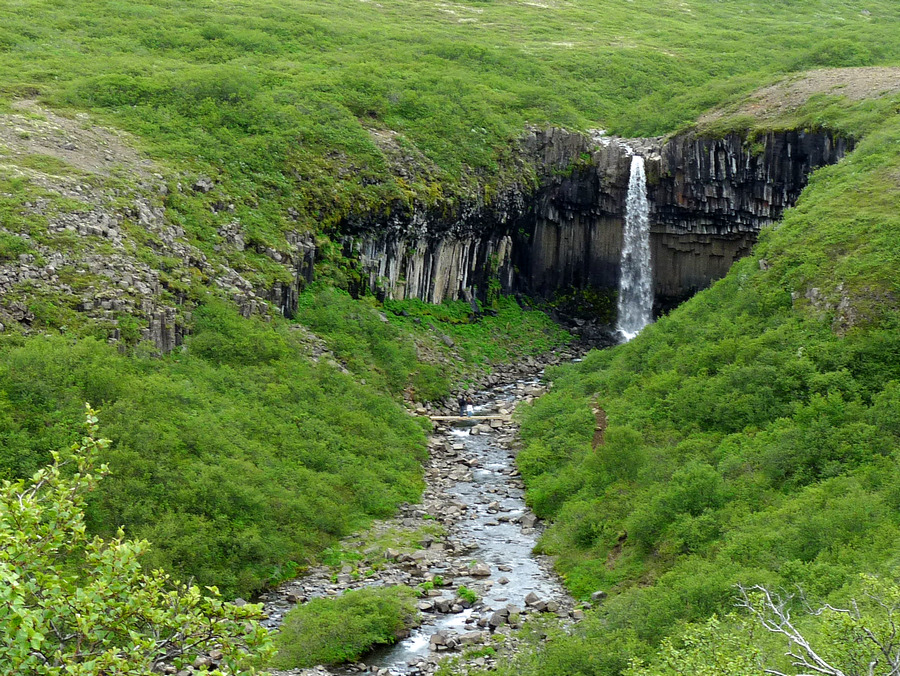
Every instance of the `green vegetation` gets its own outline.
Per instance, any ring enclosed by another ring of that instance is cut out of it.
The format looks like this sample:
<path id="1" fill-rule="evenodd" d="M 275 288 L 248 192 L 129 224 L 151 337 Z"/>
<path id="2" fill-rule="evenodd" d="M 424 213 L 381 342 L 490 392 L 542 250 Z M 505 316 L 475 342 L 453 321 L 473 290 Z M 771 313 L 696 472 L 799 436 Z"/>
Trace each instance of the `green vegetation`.
<path id="1" fill-rule="evenodd" d="M 701 135 L 716 137 L 732 132 L 742 134 L 747 139 L 747 143 L 762 150 L 761 138 L 772 131 L 804 129 L 811 130 L 830 130 L 838 136 L 860 138 L 875 130 L 889 117 L 898 111 L 898 97 L 880 95 L 879 85 L 873 85 L 872 98 L 857 100 L 833 93 L 811 92 L 805 102 L 798 105 L 778 105 L 780 93 L 768 96 L 774 111 L 758 110 L 749 116 L 745 111 L 751 105 L 747 99 L 740 99 L 726 107 L 720 116 L 687 126 Z M 853 82 L 853 76 L 849 73 L 840 78 L 840 71 L 836 71 L 834 77 L 840 81 Z M 816 86 L 815 74 L 811 74 L 811 88 Z M 786 90 L 791 85 L 789 79 L 784 86 Z M 840 85 L 834 85 L 834 91 L 840 91 Z M 798 75 L 799 82 L 804 82 L 803 77 Z"/>
<path id="2" fill-rule="evenodd" d="M 222 602 L 213 586 L 205 591 L 176 582 L 160 571 L 143 572 L 139 559 L 147 553 L 148 542 L 125 540 L 122 530 L 110 542 L 86 535 L 84 519 L 85 494 L 94 490 L 108 469 L 97 462 L 110 443 L 97 437 L 97 417 L 88 409 L 85 435 L 64 454 L 54 452 L 51 465 L 37 471 L 31 479 L 0 484 L 0 632 L 5 637 L 0 649 L 0 669 L 3 673 L 39 676 L 114 674 L 151 675 L 164 660 L 179 668 L 192 663 L 198 655 L 216 650 L 217 672 L 223 676 L 256 673 L 241 666 L 249 655 L 268 655 L 270 647 L 267 632 L 257 622 L 261 607 L 253 605 L 238 606 Z"/>
<path id="3" fill-rule="evenodd" d="M 509 673 L 618 674 L 635 658 L 648 658 L 667 635 L 677 642 L 685 626 L 733 610 L 737 583 L 803 588 L 810 597 L 844 605 L 863 596 L 857 574 L 862 571 L 894 577 L 900 531 L 898 477 L 900 438 L 900 214 L 900 118 L 893 116 L 863 141 L 856 152 L 837 165 L 816 172 L 800 203 L 776 226 L 764 232 L 752 256 L 737 263 L 727 277 L 648 328 L 630 344 L 589 355 L 583 363 L 553 371 L 554 390 L 521 415 L 526 446 L 518 458 L 531 505 L 540 516 L 556 521 L 542 538 L 541 549 L 558 557 L 558 566 L 575 594 L 584 598 L 597 589 L 610 590 L 610 598 L 571 635 L 560 634 L 547 651 L 514 663 Z M 595 400 L 609 415 L 605 444 L 592 450 Z M 774 660 L 783 648 L 755 640 L 765 660 Z"/>
<path id="4" fill-rule="evenodd" d="M 91 530 L 109 536 L 122 524 L 133 535 L 157 544 L 143 559 L 148 567 L 161 567 L 204 584 L 216 584 L 228 594 L 246 594 L 295 573 L 335 539 L 363 525 L 368 518 L 388 516 L 399 502 L 416 499 L 421 489 L 420 462 L 425 457 L 424 428 L 390 397 L 359 384 L 333 366 L 312 364 L 300 336 L 285 322 L 247 321 L 225 305 L 210 302 L 195 313 L 195 331 L 184 352 L 161 358 L 123 355 L 112 346 L 92 339 L 74 340 L 62 337 L 6 338 L 0 376 L 0 477 L 28 476 L 47 461 L 46 449 L 69 445 L 84 401 L 97 404 L 104 431 L 114 442 L 102 458 L 113 472 L 87 507 Z"/>
<path id="5" fill-rule="evenodd" d="M 851 675 L 888 676 L 900 666 L 894 617 L 900 608 L 900 586 L 873 576 L 862 575 L 855 586 L 856 594 L 845 607 L 827 605 L 812 607 L 794 594 L 785 596 L 761 586 L 742 588 L 739 604 L 749 617 L 739 618 L 731 614 L 722 622 L 715 616 L 703 624 L 688 627 L 677 642 L 666 638 L 651 664 L 636 659 L 624 676 L 676 676 L 680 674 L 696 674 L 700 676 L 749 676 L 763 673 L 784 674 L 797 670 L 834 676 Z"/>
<path id="6" fill-rule="evenodd" d="M 28 477 L 49 461 L 47 449 L 70 446 L 84 401 L 93 402 L 112 444 L 101 453 L 113 472 L 85 505 L 89 531 L 114 538 L 119 525 L 156 543 L 142 562 L 244 596 L 294 574 L 345 535 L 419 495 L 426 428 L 406 413 L 399 400 L 440 398 L 467 372 L 564 343 L 563 333 L 487 288 L 490 314 L 472 323 L 467 305 L 357 300 L 327 284 L 354 288 L 357 273 L 341 259 L 339 225 L 348 215 L 398 213 L 423 204 L 449 214 L 466 198 L 488 201 L 508 182 L 532 183 L 535 170 L 516 157 L 512 142 L 530 125 L 602 128 L 625 135 L 666 133 L 693 123 L 699 114 L 724 103 L 729 113 L 699 129 L 705 133 L 745 132 L 752 146 L 762 131 L 783 126 L 831 129 L 867 139 L 847 162 L 818 172 L 801 202 L 727 278 L 626 345 L 555 373 L 556 389 L 522 419 L 528 445 L 519 458 L 534 510 L 556 522 L 542 540 L 577 595 L 608 588 L 612 598 L 577 629 L 509 667 L 519 673 L 612 674 L 700 650 L 710 632 L 738 636 L 742 619 L 709 619 L 730 609 L 736 582 L 801 585 L 813 595 L 841 602 L 861 590 L 857 571 L 890 574 L 900 529 L 896 447 L 900 430 L 898 191 L 900 133 L 896 97 L 853 102 L 830 89 L 763 121 L 740 108 L 748 91 L 808 68 L 899 64 L 900 5 L 894 0 L 867 0 L 864 7 L 836 0 L 609 0 L 420 2 L 416 0 L 200 0 L 191 3 L 153 0 L 21 0 L 0 6 L 0 110 L 38 120 L 18 104 L 32 98 L 68 117 L 87 110 L 86 128 L 98 122 L 128 131 L 169 185 L 165 192 L 115 168 L 108 182 L 41 151 L 39 127 L 10 131 L 0 186 L 0 264 L 36 254 L 36 246 L 113 251 L 101 238 L 49 233 L 49 220 L 87 205 L 44 185 L 49 174 L 109 191 L 124 214 L 144 191 L 213 263 L 228 262 L 254 285 L 286 280 L 288 272 L 256 247 L 285 248 L 285 231 L 316 234 L 319 284 L 303 293 L 295 320 L 244 318 L 222 301 L 206 297 L 204 273 L 187 261 L 158 254 L 148 232 L 127 216 L 129 254 L 159 270 L 167 301 L 186 297 L 193 332 L 182 351 L 160 358 L 141 342 L 138 322 L 117 317 L 127 353 L 107 343 L 110 327 L 83 323 L 75 297 L 30 293 L 31 330 L 61 335 L 4 335 L 0 341 L 0 478 Z M 295 665 L 324 639 L 335 661 L 395 635 L 408 601 L 398 589 L 391 600 L 370 592 L 297 614 L 280 638 L 283 664 Z M 360 644 L 336 645 L 328 638 L 342 612 L 359 622 Z M 610 415 L 605 447 L 591 450 L 593 397 Z M 558 299 L 562 305 L 609 313 L 612 298 L 587 293 Z M 81 294 L 96 274 L 62 267 L 59 277 Z M 223 249 L 219 228 L 237 223 L 247 250 Z M 210 177 L 209 190 L 190 189 L 199 175 Z"/>
<path id="7" fill-rule="evenodd" d="M 451 324 L 447 317 L 432 316 L 431 326 L 419 326 L 391 313 L 382 316 L 372 299 L 355 300 L 328 287 L 315 287 L 303 296 L 299 320 L 315 330 L 351 372 L 334 362 L 312 363 L 305 331 L 295 323 L 242 318 L 227 304 L 210 299 L 194 313 L 194 331 L 184 350 L 160 359 L 140 344 L 128 355 L 97 339 L 7 336 L 0 348 L 0 477 L 29 476 L 48 460 L 47 449 L 70 445 L 84 401 L 98 405 L 104 432 L 115 442 L 103 457 L 114 473 L 88 505 L 88 523 L 93 531 L 111 537 L 119 526 L 154 543 L 144 562 L 222 589 L 224 593 L 247 595 L 294 574 L 317 559 L 337 539 L 365 526 L 370 519 L 390 516 L 398 503 L 418 499 L 427 424 L 407 415 L 396 395 L 445 396 L 453 373 L 487 367 L 484 357 L 513 357 L 514 342 L 491 353 L 492 340 L 504 340 L 514 331 L 518 342 L 531 337 L 533 350 L 562 340 L 566 336 L 539 312 L 524 312 L 511 302 L 478 324 Z M 415 341 L 429 345 L 434 356 L 453 362 L 444 368 L 417 359 Z M 383 548 L 412 546 L 425 535 L 414 533 L 401 542 L 386 536 L 377 544 Z M 439 339 L 448 331 L 460 341 L 456 355 Z M 458 305 L 434 312 L 457 313 Z"/>
<path id="8" fill-rule="evenodd" d="M 496 313 L 471 320 L 469 304 L 461 301 L 432 305 L 416 300 L 387 301 L 382 305 L 370 297 L 354 300 L 345 292 L 318 283 L 302 296 L 297 319 L 324 339 L 327 345 L 349 370 L 380 390 L 422 401 L 440 399 L 460 380 L 489 369 L 492 363 L 504 363 L 526 356 L 538 355 L 568 342 L 571 336 L 553 323 L 541 312 L 524 310 L 511 298 L 498 299 Z"/>
<path id="9" fill-rule="evenodd" d="M 457 590 L 457 597 L 471 604 L 475 604 L 478 599 L 477 593 L 473 590 L 465 586 L 460 586 Z"/>
<path id="10" fill-rule="evenodd" d="M 19 236 L 3 232 L 0 232 L 0 261 L 8 261 L 16 259 L 21 255 L 31 253 L 33 249 L 28 241 Z"/>
<path id="11" fill-rule="evenodd" d="M 337 597 L 314 599 L 291 610 L 286 616 L 283 626 L 275 638 L 277 653 L 269 666 L 281 669 L 312 667 L 321 664 L 336 664 L 354 660 L 378 644 L 392 644 L 407 630 L 418 622 L 414 592 L 406 586 L 353 589 Z"/>
<path id="12" fill-rule="evenodd" d="M 169 205 L 203 246 L 216 239 L 206 222 L 239 218 L 251 242 L 278 243 L 283 228 L 319 230 L 350 212 L 403 208 L 414 199 L 451 206 L 457 197 L 522 176 L 521 169 L 507 165 L 508 145 L 528 124 L 603 127 L 625 135 L 665 133 L 692 121 L 703 111 L 784 74 L 810 68 L 897 64 L 900 56 L 896 35 L 900 10 L 894 0 L 869 0 L 864 12 L 852 4 L 814 0 L 773 3 L 760 0 L 638 0 L 625 4 L 603 0 L 538 3 L 474 0 L 443 5 L 407 0 L 362 3 L 355 0 L 268 0 L 185 3 L 25 0 L 0 8 L 0 102 L 36 96 L 56 107 L 88 109 L 132 132 L 158 158 L 180 170 L 212 175 L 220 184 L 210 195 L 186 197 L 173 193 Z M 236 204 L 236 213 L 212 215 L 206 206 L 216 199 Z M 389 167 L 402 162 L 411 174 L 401 180 Z M 297 210 L 298 221 L 288 218 L 287 207 Z"/>
<path id="13" fill-rule="evenodd" d="M 423 548 L 423 541 L 439 539 L 445 535 L 444 527 L 436 523 L 429 523 L 419 528 L 403 527 L 390 527 L 384 530 L 381 525 L 376 523 L 369 529 L 337 544 L 324 551 L 321 558 L 323 564 L 336 568 L 341 568 L 345 565 L 350 565 L 355 568 L 355 573 L 368 575 L 375 570 L 383 569 L 389 549 L 400 554 L 409 553 Z"/>

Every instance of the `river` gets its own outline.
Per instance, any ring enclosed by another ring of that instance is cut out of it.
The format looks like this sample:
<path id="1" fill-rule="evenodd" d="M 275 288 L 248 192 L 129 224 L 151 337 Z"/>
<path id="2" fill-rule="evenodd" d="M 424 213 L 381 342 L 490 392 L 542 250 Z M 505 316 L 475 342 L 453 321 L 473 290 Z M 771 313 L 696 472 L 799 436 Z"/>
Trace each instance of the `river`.
<path id="1" fill-rule="evenodd" d="M 523 484 L 515 467 L 516 429 L 508 414 L 519 404 L 541 393 L 540 373 L 477 392 L 474 419 L 439 424 L 430 441 L 430 454 L 425 473 L 427 486 L 420 504 L 403 506 L 397 518 L 375 525 L 376 535 L 404 528 L 414 532 L 424 524 L 442 523 L 446 535 L 420 543 L 426 547 L 411 553 L 387 552 L 388 563 L 371 579 L 356 579 L 347 566 L 338 573 L 323 567 L 263 597 L 271 626 L 276 627 L 292 602 L 302 602 L 311 597 L 339 594 L 346 589 L 378 584 L 404 584 L 415 586 L 437 579 L 439 583 L 418 601 L 423 623 L 404 639 L 371 652 L 356 664 L 294 672 L 304 674 L 333 674 L 368 673 L 418 676 L 432 673 L 443 656 L 463 654 L 484 644 L 493 645 L 492 633 L 508 633 L 536 614 L 549 613 L 569 619 L 582 616 L 552 570 L 551 561 L 532 553 L 541 528 L 525 505 Z M 473 606 L 457 596 L 460 585 L 472 590 L 479 596 Z M 346 545 L 364 547 L 368 537 L 349 539 Z M 491 656 L 474 657 L 478 666 L 490 666 Z M 494 416 L 490 421 L 479 416 Z"/>

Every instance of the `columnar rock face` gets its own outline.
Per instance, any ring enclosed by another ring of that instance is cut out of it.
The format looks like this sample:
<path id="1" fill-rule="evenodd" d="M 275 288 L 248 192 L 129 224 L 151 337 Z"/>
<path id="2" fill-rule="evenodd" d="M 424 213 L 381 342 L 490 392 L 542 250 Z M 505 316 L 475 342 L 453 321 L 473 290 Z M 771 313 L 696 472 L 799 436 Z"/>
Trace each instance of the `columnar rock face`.
<path id="1" fill-rule="evenodd" d="M 653 252 L 657 296 L 663 300 L 678 300 L 703 288 L 726 273 L 733 261 L 749 252 L 761 228 L 779 220 L 785 208 L 792 206 L 807 183 L 809 173 L 816 168 L 836 162 L 851 149 L 853 143 L 827 134 L 789 131 L 767 134 L 748 147 L 740 136 L 734 134 L 716 140 L 683 136 L 675 137 L 661 147 L 658 175 L 650 188 L 653 234 Z"/>
<path id="2" fill-rule="evenodd" d="M 523 292 L 544 298 L 569 288 L 615 289 L 618 284 L 624 214 L 631 153 L 643 155 L 647 166 L 655 292 L 660 309 L 681 301 L 725 274 L 734 260 L 748 253 L 761 228 L 779 219 L 784 209 L 795 202 L 813 169 L 835 162 L 852 148 L 852 142 L 823 133 L 787 132 L 770 133 L 749 145 L 738 134 L 715 139 L 686 134 L 669 139 L 620 139 L 576 134 L 557 129 L 531 132 L 522 142 L 521 152 L 538 170 L 533 183 L 512 185 L 491 203 L 470 202 L 451 215 L 424 210 L 383 219 L 359 219 L 346 223 L 347 251 L 357 255 L 370 288 L 391 298 L 418 298 L 431 303 L 458 298 L 474 287 L 481 295 L 493 282 L 507 292 Z"/>

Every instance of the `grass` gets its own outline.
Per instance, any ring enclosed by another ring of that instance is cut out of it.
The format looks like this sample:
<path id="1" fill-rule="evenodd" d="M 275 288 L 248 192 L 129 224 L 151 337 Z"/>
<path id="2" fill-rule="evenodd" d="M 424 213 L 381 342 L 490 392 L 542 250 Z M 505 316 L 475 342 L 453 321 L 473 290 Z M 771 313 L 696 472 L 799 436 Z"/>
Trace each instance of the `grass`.
<path id="1" fill-rule="evenodd" d="M 529 124 L 604 128 L 625 135 L 659 134 L 679 128 L 705 110 L 785 74 L 813 67 L 897 64 L 900 56 L 896 35 L 900 10 L 891 0 L 870 0 L 865 14 L 849 3 L 817 0 L 773 3 L 756 0 L 637 0 L 625 4 L 604 0 L 569 0 L 545 3 L 487 0 L 440 4 L 401 0 L 367 3 L 354 0 L 203 0 L 194 3 L 154 2 L 22 0 L 0 8 L 0 90 L 4 101 L 34 95 L 60 109 L 85 109 L 137 135 L 141 145 L 174 170 L 211 175 L 219 185 L 212 194 L 187 200 L 200 204 L 216 198 L 232 203 L 250 241 L 278 245 L 282 229 L 326 229 L 348 213 L 400 208 L 415 200 L 452 206 L 459 197 L 520 177 L 521 169 L 508 164 L 509 144 Z M 169 205 L 200 243 L 211 249 L 209 221 L 222 219 L 173 196 Z M 406 154 L 417 159 L 403 162 L 409 174 L 402 180 L 391 171 L 391 162 Z M 393 143 L 379 147 L 371 132 L 394 132 Z M 296 222 L 286 216 L 288 206 L 301 214 Z"/>
<path id="2" fill-rule="evenodd" d="M 417 499 L 422 487 L 420 462 L 425 458 L 425 428 L 388 395 L 360 384 L 333 366 L 312 364 L 302 341 L 284 321 L 268 325 L 258 320 L 248 321 L 223 304 L 210 303 L 197 310 L 195 330 L 184 352 L 164 358 L 123 354 L 103 341 L 63 337 L 4 338 L 0 381 L 0 476 L 26 476 L 46 462 L 48 449 L 68 447 L 85 400 L 99 407 L 102 432 L 114 441 L 105 459 L 114 473 L 88 507 L 89 525 L 94 532 L 110 534 L 123 524 L 132 537 L 145 538 L 156 544 L 144 563 L 221 588 L 224 593 L 245 596 L 293 574 L 316 560 L 324 548 L 376 517 L 388 517 L 398 503 Z"/>
<path id="3" fill-rule="evenodd" d="M 6 335 L 0 343 L 0 478 L 30 475 L 48 460 L 48 449 L 69 447 L 85 400 L 99 408 L 103 433 L 115 442 L 106 459 L 114 472 L 88 510 L 92 530 L 109 535 L 123 524 L 131 536 L 150 539 L 155 545 L 145 563 L 222 588 L 224 593 L 245 596 L 292 575 L 329 552 L 337 539 L 393 513 L 397 504 L 419 498 L 427 423 L 411 417 L 398 402 L 403 393 L 447 395 L 451 374 L 487 366 L 486 357 L 513 356 L 508 352 L 477 356 L 508 336 L 490 321 L 505 321 L 518 328 L 518 340 L 561 340 L 566 337 L 546 316 L 510 305 L 503 312 L 471 328 L 473 339 L 458 335 L 459 350 L 468 356 L 449 369 L 419 359 L 415 342 L 431 345 L 431 356 L 449 360 L 454 353 L 439 339 L 451 324 L 434 317 L 431 327 L 386 320 L 371 299 L 353 300 L 346 294 L 320 285 L 305 292 L 301 320 L 318 332 L 345 365 L 328 358 L 313 363 L 305 334 L 285 319 L 244 319 L 227 303 L 209 298 L 194 312 L 193 331 L 183 350 L 162 358 L 138 342 L 125 353 L 106 343 L 103 331 L 95 337 L 75 337 L 79 327 L 71 323 L 71 334 L 27 337 Z M 63 327 L 81 314 L 49 297 L 33 295 L 31 306 L 36 322 Z M 441 529 L 436 523 L 420 532 L 385 534 L 373 547 L 409 546 Z M 126 315 L 118 319 L 125 338 L 138 339 L 140 326 Z"/>
<path id="4" fill-rule="evenodd" d="M 633 659 L 651 656 L 661 639 L 733 608 L 735 583 L 804 589 L 809 596 L 842 605 L 857 588 L 860 571 L 894 578 L 900 522 L 897 517 L 900 386 L 900 216 L 900 118 L 894 115 L 862 141 L 857 151 L 838 164 L 816 172 L 796 208 L 786 212 L 783 222 L 764 231 L 753 254 L 735 265 L 728 276 L 660 320 L 627 345 L 589 355 L 582 364 L 555 370 L 553 391 L 521 414 L 525 447 L 517 459 L 528 486 L 528 501 L 539 515 L 555 521 L 539 542 L 542 551 L 556 556 L 567 585 L 582 599 L 601 588 L 611 596 L 571 637 L 560 633 L 546 651 L 515 661 L 502 673 L 617 674 Z M 604 446 L 590 447 L 594 431 L 593 400 L 605 409 L 609 423 Z"/>
<path id="5" fill-rule="evenodd" d="M 462 301 L 433 306 L 419 301 L 388 301 L 381 305 L 371 297 L 355 300 L 346 293 L 319 283 L 301 296 L 297 320 L 324 338 L 327 344 L 349 369 L 372 385 L 395 394 L 403 393 L 415 400 L 432 400 L 444 398 L 454 384 L 477 373 L 489 370 L 493 364 L 506 363 L 523 356 L 540 354 L 567 343 L 571 338 L 565 331 L 552 323 L 544 313 L 522 308 L 511 298 L 497 300 L 496 312 L 473 321 L 470 306 Z"/>
<path id="6" fill-rule="evenodd" d="M 864 8 L 839 0 L 633 0 L 589 0 L 426 2 L 415 0 L 152 0 L 17 0 L 0 6 L 0 110 L 12 112 L 18 99 L 33 98 L 67 116 L 88 110 L 90 119 L 125 130 L 167 179 L 166 217 L 214 261 L 228 259 L 256 284 L 285 278 L 285 271 L 254 252 L 256 245 L 283 247 L 286 230 L 313 231 L 318 236 L 320 277 L 346 286 L 353 271 L 340 261 L 340 223 L 348 214 L 405 212 L 424 204 L 449 214 L 465 199 L 489 199 L 505 184 L 532 176 L 510 145 L 530 124 L 605 129 L 624 135 L 661 134 L 685 127 L 710 107 L 737 103 L 751 90 L 807 68 L 900 64 L 900 6 L 893 0 L 869 0 Z M 816 174 L 799 204 L 726 279 L 624 346 L 557 373 L 555 391 L 524 417 L 521 465 L 536 512 L 557 520 L 542 541 L 579 596 L 602 586 L 615 592 L 601 613 L 516 670 L 522 673 L 618 673 L 632 657 L 650 654 L 662 636 L 728 605 L 734 580 L 806 584 L 822 595 L 836 594 L 856 570 L 888 567 L 900 529 L 893 451 L 897 444 L 897 352 L 899 122 L 895 100 L 857 103 L 820 96 L 770 125 L 827 128 L 867 137 L 851 158 Z M 399 397 L 438 398 L 467 370 L 565 342 L 544 318 L 498 300 L 495 316 L 469 323 L 466 305 L 379 304 L 319 285 L 304 293 L 297 321 L 318 333 L 342 365 L 310 362 L 309 346 L 288 321 L 243 320 L 225 305 L 205 298 L 196 277 L 185 283 L 177 260 L 164 260 L 141 241 L 135 256 L 163 267 L 162 280 L 200 306 L 186 351 L 159 360 L 137 345 L 126 355 L 97 338 L 3 336 L 0 351 L 0 476 L 26 475 L 47 460 L 46 449 L 68 447 L 85 399 L 100 407 L 114 475 L 90 505 L 91 528 L 108 535 L 119 525 L 158 544 L 147 563 L 243 595 L 291 575 L 347 533 L 419 496 L 425 431 L 397 404 Z M 46 234 L 46 216 L 81 205 L 48 195 L 26 175 L 79 173 L 57 160 L 32 153 L 0 181 L 0 259 L 8 261 L 32 250 L 21 234 L 61 248 L 86 242 Z M 58 329 L 75 322 L 74 311 L 51 298 L 34 297 L 37 330 Z M 610 416 L 607 447 L 593 453 L 589 400 L 597 394 Z M 236 218 L 249 251 L 220 254 L 218 229 Z M 388 640 L 396 606 L 377 627 L 360 625 L 360 635 Z M 758 120 L 725 118 L 719 128 L 759 132 Z M 51 199 L 49 215 L 31 215 L 22 205 L 34 197 Z M 609 307 L 608 299 L 562 298 L 559 302 Z M 189 189 L 200 174 L 215 183 L 208 194 Z"/>

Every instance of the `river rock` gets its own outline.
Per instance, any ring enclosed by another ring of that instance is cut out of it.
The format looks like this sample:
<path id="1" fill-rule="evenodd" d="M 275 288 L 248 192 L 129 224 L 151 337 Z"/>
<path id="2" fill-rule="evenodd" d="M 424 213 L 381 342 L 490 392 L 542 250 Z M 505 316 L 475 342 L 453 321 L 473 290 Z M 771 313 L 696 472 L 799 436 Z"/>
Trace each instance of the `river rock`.
<path id="1" fill-rule="evenodd" d="M 537 521 L 537 517 L 532 514 L 524 514 L 520 520 L 520 525 L 524 528 L 534 528 Z"/>
<path id="2" fill-rule="evenodd" d="M 491 574 L 491 570 L 490 566 L 482 562 L 478 562 L 470 568 L 469 573 L 472 577 L 489 577 Z"/>
<path id="3" fill-rule="evenodd" d="M 443 598 L 434 600 L 434 606 L 438 612 L 446 614 L 450 612 L 453 604 L 450 600 Z"/>
<path id="4" fill-rule="evenodd" d="M 532 606 L 536 604 L 536 603 L 540 601 L 540 597 L 534 592 L 529 592 L 526 596 L 524 600 L 526 606 Z"/>
<path id="5" fill-rule="evenodd" d="M 484 632 L 474 631 L 461 633 L 458 638 L 461 645 L 469 645 L 481 643 L 488 638 Z"/>

